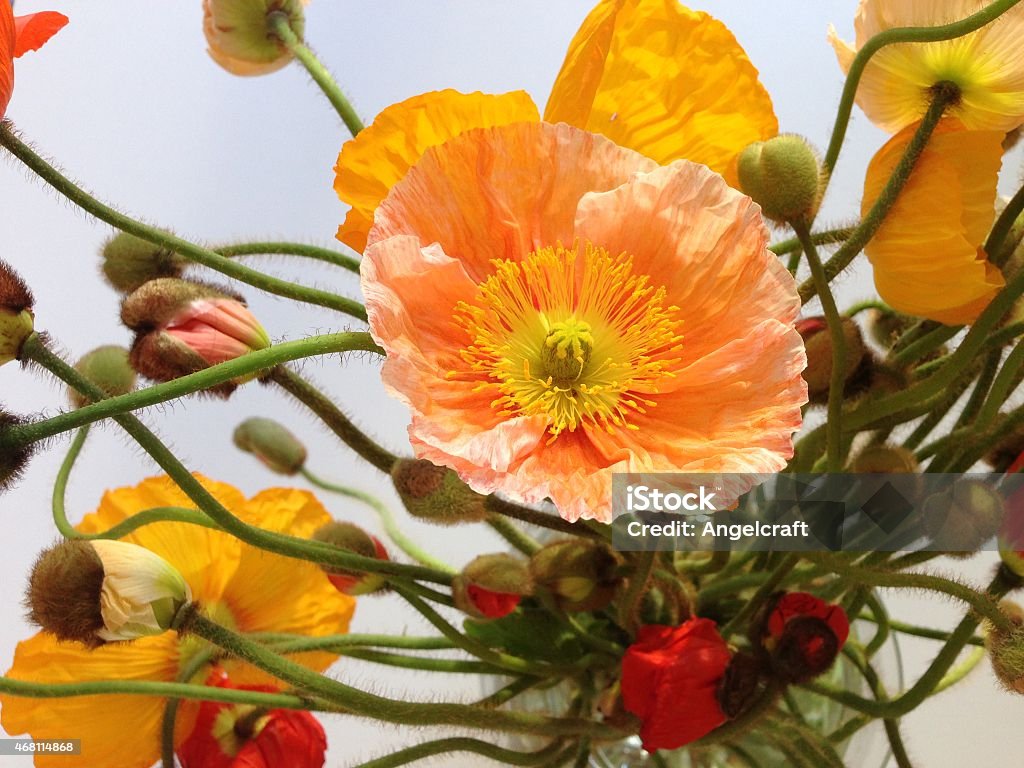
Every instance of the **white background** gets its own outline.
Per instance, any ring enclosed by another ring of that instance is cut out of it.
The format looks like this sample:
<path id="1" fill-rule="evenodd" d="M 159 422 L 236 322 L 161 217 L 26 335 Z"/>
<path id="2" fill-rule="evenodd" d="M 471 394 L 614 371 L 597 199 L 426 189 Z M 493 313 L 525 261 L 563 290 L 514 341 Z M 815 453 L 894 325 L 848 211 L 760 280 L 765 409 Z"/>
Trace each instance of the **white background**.
<path id="1" fill-rule="evenodd" d="M 36 146 L 103 199 L 152 222 L 204 242 L 281 238 L 330 244 L 344 211 L 331 189 L 333 163 L 346 134 L 329 106 L 297 66 L 257 80 L 235 78 L 217 68 L 206 56 L 200 2 L 140 2 L 136 0 L 23 0 L 19 13 L 57 8 L 73 21 L 42 53 L 28 55 L 17 63 L 17 90 L 7 114 Z M 588 0 L 319 0 L 308 11 L 307 39 L 323 56 L 367 122 L 384 106 L 417 93 L 442 87 L 497 92 L 524 87 L 542 106 L 574 30 L 592 5 Z M 0 257 L 14 263 L 37 292 L 37 321 L 74 357 L 102 343 L 128 343 L 128 334 L 117 322 L 117 296 L 97 277 L 97 249 L 110 231 L 72 208 L 10 161 L 0 164 Z M 773 96 L 783 130 L 804 134 L 821 148 L 826 144 L 843 79 L 824 37 L 829 21 L 851 36 L 854 0 L 705 0 L 697 6 L 725 20 L 748 51 Z M 280 482 L 230 446 L 230 430 L 249 415 L 273 415 L 289 424 L 311 446 L 311 470 L 391 497 L 385 478 L 357 463 L 302 410 L 255 384 L 239 391 L 229 404 L 193 399 L 146 414 L 190 466 L 253 492 Z M 917 766 L 940 768 L 974 764 L 1012 765 L 1024 748 L 1024 701 L 997 690 L 986 664 L 965 684 L 921 708 L 906 719 L 907 738 Z M 33 631 L 21 621 L 20 599 L 26 572 L 36 552 L 56 536 L 49 518 L 49 489 L 66 442 L 59 439 L 34 461 L 20 486 L 0 499 L 5 556 L 0 567 L 0 666 L 7 665 L 17 641 Z M 383 393 L 373 361 L 330 359 L 306 365 L 306 370 L 391 448 L 403 451 L 406 413 Z M 94 507 L 103 489 L 132 484 L 155 471 L 149 461 L 113 428 L 95 433 L 71 483 L 71 513 L 74 520 Z M 468 700 L 478 692 L 475 680 L 386 671 L 350 660 L 334 669 L 345 681 L 397 696 Z M 436 737 L 436 733 L 339 718 L 328 722 L 331 766 L 348 766 L 387 752 L 390 747 Z M 857 112 L 822 221 L 845 222 L 856 215 L 865 163 L 886 138 Z M 246 290 L 252 306 L 276 340 L 347 327 L 344 317 Z M 0 370 L 0 403 L 17 413 L 54 412 L 65 406 L 60 387 L 11 365 Z M 424 544 L 457 564 L 500 544 L 487 529 L 444 530 L 411 526 Z M 396 601 L 365 599 L 359 605 L 352 631 L 426 633 L 426 624 Z M 356 280 L 335 270 L 282 261 L 259 265 L 279 275 L 356 296 Z M 956 611 L 925 596 L 893 597 L 889 606 L 909 621 L 951 623 Z M 870 278 L 861 270 L 843 279 L 844 301 L 870 296 Z M 907 642 L 909 674 L 921 671 L 936 646 Z M 325 499 L 334 514 L 373 524 L 365 512 L 341 500 Z M 975 562 L 965 569 L 966 578 L 985 579 L 991 563 Z M 478 766 L 478 758 L 445 757 L 436 765 Z M 1006 190 L 1017 177 L 1017 155 L 1007 161 Z"/>

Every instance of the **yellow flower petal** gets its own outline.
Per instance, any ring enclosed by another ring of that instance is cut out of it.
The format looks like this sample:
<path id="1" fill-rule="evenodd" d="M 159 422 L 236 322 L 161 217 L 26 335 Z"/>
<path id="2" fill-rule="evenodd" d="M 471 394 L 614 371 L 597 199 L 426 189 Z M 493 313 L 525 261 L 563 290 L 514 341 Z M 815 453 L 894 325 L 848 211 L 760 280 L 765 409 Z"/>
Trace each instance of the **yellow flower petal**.
<path id="1" fill-rule="evenodd" d="M 922 118 L 929 102 L 929 89 L 941 80 L 955 82 L 962 90 L 962 102 L 950 111 L 970 129 L 1009 131 L 1024 122 L 1024 48 L 1019 44 L 1024 28 L 1024 6 L 1016 5 L 996 21 L 968 35 L 948 41 L 890 45 L 876 53 L 866 67 L 858 89 L 857 102 L 869 118 L 882 129 L 894 133 Z M 916 0 L 862 0 L 855 21 L 855 46 L 842 41 L 833 28 L 828 35 L 843 71 L 848 71 L 856 52 L 875 34 L 895 27 L 940 25 L 960 20 L 980 10 L 986 3 L 976 0 L 945 0 L 941 3 Z"/>
<path id="2" fill-rule="evenodd" d="M 704 164 L 734 181 L 732 167 L 739 152 L 750 143 L 772 137 L 779 131 L 770 98 L 758 79 L 758 73 L 730 31 L 722 23 L 704 13 L 691 11 L 674 0 L 602 0 L 591 12 L 572 41 L 546 107 L 544 119 L 550 122 L 564 122 L 604 135 L 663 164 L 683 158 Z"/>
<path id="3" fill-rule="evenodd" d="M 159 759 L 160 729 L 165 703 L 163 698 L 118 695 L 47 699 L 31 699 L 0 695 L 0 722 L 10 735 L 30 734 L 35 739 L 81 739 L 81 756 L 36 754 L 35 767 L 43 768 L 149 768 Z M 62 683 L 117 679 L 173 682 L 178 674 L 178 637 L 173 633 L 144 638 L 132 643 L 107 645 L 91 651 L 76 643 L 60 643 L 51 635 L 40 633 L 17 645 L 13 666 L 6 674 L 15 679 L 39 682 Z M 180 708 L 175 741 L 180 742 L 193 728 L 197 707 L 187 702 Z"/>
<path id="4" fill-rule="evenodd" d="M 940 124 L 890 213 L 865 250 L 874 268 L 876 286 L 882 298 L 899 311 L 949 324 L 972 323 L 1005 283 L 1001 274 L 988 260 L 980 246 L 993 220 L 997 178 L 1002 159 L 1002 133 L 998 131 L 967 131 L 957 120 L 947 119 Z M 868 168 L 861 214 L 866 215 L 884 187 L 917 127 L 912 124 L 895 136 L 876 154 Z"/>
<path id="5" fill-rule="evenodd" d="M 360 252 L 365 248 L 367 236 L 373 223 L 374 211 L 390 190 L 420 158 L 426 150 L 470 129 L 491 127 L 539 119 L 537 109 L 527 93 L 519 91 L 498 95 L 478 93 L 463 94 L 452 89 L 418 95 L 384 109 L 364 131 L 344 145 L 336 166 L 335 189 L 340 199 L 352 207 L 336 236 L 340 241 Z"/>

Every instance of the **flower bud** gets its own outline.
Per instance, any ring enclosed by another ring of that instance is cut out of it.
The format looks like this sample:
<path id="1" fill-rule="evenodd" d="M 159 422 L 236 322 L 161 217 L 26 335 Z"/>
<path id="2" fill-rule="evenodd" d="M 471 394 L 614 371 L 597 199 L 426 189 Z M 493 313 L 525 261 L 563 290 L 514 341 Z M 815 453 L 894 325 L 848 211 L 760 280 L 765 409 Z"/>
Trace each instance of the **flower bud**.
<path id="1" fill-rule="evenodd" d="M 288 17 L 289 25 L 299 39 L 303 37 L 305 24 L 303 7 L 309 0 L 203 0 L 204 30 L 211 59 L 233 75 L 252 76 L 272 73 L 285 66 L 292 58 L 287 48 L 272 34 L 268 18 L 273 13 L 282 13 Z"/>
<path id="2" fill-rule="evenodd" d="M 99 347 L 83 356 L 75 365 L 76 370 L 111 397 L 129 393 L 134 389 L 136 382 L 136 372 L 130 365 L 128 349 L 115 345 Z M 74 407 L 82 407 L 92 401 L 80 395 L 75 389 L 69 389 L 69 399 Z"/>
<path id="3" fill-rule="evenodd" d="M 486 519 L 488 513 L 485 507 L 485 497 L 471 490 L 452 469 L 435 465 L 429 461 L 420 459 L 400 459 L 392 469 L 393 484 L 408 512 L 413 516 L 428 522 L 444 525 L 454 525 L 462 523 L 478 522 Z"/>
<path id="4" fill-rule="evenodd" d="M 34 332 L 33 297 L 26 283 L 7 263 L 0 260 L 0 365 L 18 359 L 23 343 Z"/>
<path id="5" fill-rule="evenodd" d="M 822 171 L 816 151 L 800 135 L 785 134 L 748 145 L 739 155 L 737 169 L 740 189 L 760 205 L 765 216 L 780 223 L 809 222 L 817 212 L 822 192 Z"/>
<path id="6" fill-rule="evenodd" d="M 877 309 L 871 309 L 865 313 L 867 317 L 867 327 L 870 338 L 882 347 L 887 349 L 892 347 L 896 340 L 916 322 L 914 318 L 892 311 L 884 311 Z"/>
<path id="7" fill-rule="evenodd" d="M 5 432 L 13 427 L 22 426 L 27 420 L 0 409 L 0 492 L 14 485 L 24 470 L 35 451 L 35 443 L 7 442 Z"/>
<path id="8" fill-rule="evenodd" d="M 985 643 L 995 675 L 1007 690 L 1018 693 L 1024 693 L 1024 610 L 1019 605 L 1008 600 L 1002 600 L 999 605 L 1000 609 L 1010 620 L 1015 627 L 1009 631 L 990 625 L 985 638 Z"/>
<path id="9" fill-rule="evenodd" d="M 831 605 L 808 593 L 781 593 L 767 612 L 761 631 L 762 644 L 771 655 L 773 667 L 783 680 L 790 683 L 805 682 L 821 674 L 830 668 L 849 636 L 849 621 L 843 609 L 837 605 Z"/>
<path id="10" fill-rule="evenodd" d="M 125 542 L 109 540 L 68 540 L 60 543 L 42 553 L 37 560 L 30 576 L 26 600 L 32 621 L 61 640 L 79 641 L 91 648 L 107 642 L 128 641 L 168 631 L 180 608 L 191 602 L 191 590 L 179 572 L 165 560 L 147 549 Z"/>
<path id="11" fill-rule="evenodd" d="M 481 619 L 495 619 L 503 617 L 514 611 L 524 595 L 529 595 L 532 590 L 529 570 L 525 562 L 508 554 L 492 554 L 480 556 L 471 561 L 453 581 L 452 590 L 456 607 L 473 617 Z"/>
<path id="12" fill-rule="evenodd" d="M 188 262 L 178 254 L 164 247 L 127 233 L 119 233 L 107 241 L 102 248 L 101 255 L 102 260 L 101 269 L 105 278 L 114 289 L 125 294 L 131 293 L 149 281 L 167 277 L 176 278 L 181 276 Z"/>
<path id="13" fill-rule="evenodd" d="M 317 529 L 312 536 L 313 540 L 327 543 L 346 551 L 365 557 L 385 561 L 389 560 L 388 552 L 380 541 L 352 523 L 337 521 L 332 521 Z M 333 586 L 341 592 L 350 595 L 365 595 L 382 590 L 386 584 L 386 579 L 381 575 L 357 570 L 323 567 Z"/>
<path id="14" fill-rule="evenodd" d="M 851 468 L 854 473 L 867 474 L 916 473 L 919 469 L 919 465 L 913 452 L 900 446 L 882 445 L 869 445 L 862 450 L 853 461 Z"/>
<path id="15" fill-rule="evenodd" d="M 807 359 L 807 367 L 803 373 L 811 399 L 820 401 L 828 396 L 832 370 L 832 349 L 831 336 L 824 317 L 817 316 L 802 319 L 796 323 L 796 329 L 800 334 L 805 344 Z M 844 381 L 849 382 L 855 375 L 867 356 L 867 351 L 859 327 L 851 318 L 843 318 L 842 323 L 845 345 Z"/>
<path id="16" fill-rule="evenodd" d="M 760 687 L 760 681 L 762 676 L 764 655 L 756 656 L 748 652 L 735 653 L 730 661 L 723 677 L 718 686 L 717 695 L 718 702 L 722 710 L 728 718 L 733 719 L 743 713 L 753 702 Z"/>
<path id="17" fill-rule="evenodd" d="M 986 457 L 986 461 L 992 466 L 994 471 L 1000 473 L 1015 473 L 1024 467 L 1024 429 L 1020 428 L 1013 431 L 996 446 Z"/>
<path id="18" fill-rule="evenodd" d="M 613 600 L 622 580 L 620 569 L 623 563 L 621 557 L 607 545 L 596 541 L 580 539 L 569 539 L 555 542 L 544 547 L 532 556 L 529 568 L 536 586 L 548 591 L 564 611 L 600 611 Z"/>
<path id="19" fill-rule="evenodd" d="M 290 476 L 298 473 L 303 467 L 307 458 L 306 448 L 294 435 L 278 422 L 265 418 L 253 417 L 242 422 L 234 431 L 233 442 L 240 450 L 252 454 L 267 467 L 277 473 Z"/>
<path id="20" fill-rule="evenodd" d="M 933 548 L 952 553 L 971 554 L 979 550 L 984 543 L 997 535 L 1004 516 L 1004 505 L 1002 496 L 996 489 L 984 482 L 965 478 L 958 480 L 950 487 L 925 499 L 922 509 L 924 527 L 932 539 Z"/>
<path id="21" fill-rule="evenodd" d="M 148 282 L 125 298 L 122 304 L 121 317 L 124 324 L 136 333 L 130 355 L 131 364 L 140 374 L 157 381 L 168 381 L 270 346 L 269 336 L 240 298 L 222 289 L 202 283 L 171 278 L 162 278 Z M 225 396 L 229 395 L 237 385 L 249 380 L 251 376 L 234 380 L 210 390 Z"/>

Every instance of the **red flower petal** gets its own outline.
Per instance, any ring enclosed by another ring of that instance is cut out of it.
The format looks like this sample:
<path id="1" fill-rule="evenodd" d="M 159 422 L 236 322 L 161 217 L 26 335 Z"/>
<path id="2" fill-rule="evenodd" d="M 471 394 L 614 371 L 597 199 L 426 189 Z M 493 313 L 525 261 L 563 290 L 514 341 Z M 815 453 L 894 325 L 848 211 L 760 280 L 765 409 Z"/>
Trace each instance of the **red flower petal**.
<path id="1" fill-rule="evenodd" d="M 15 17 L 15 44 L 13 54 L 15 59 L 27 52 L 37 50 L 42 46 L 68 23 L 69 19 L 61 13 L 52 11 L 48 11 Z"/>

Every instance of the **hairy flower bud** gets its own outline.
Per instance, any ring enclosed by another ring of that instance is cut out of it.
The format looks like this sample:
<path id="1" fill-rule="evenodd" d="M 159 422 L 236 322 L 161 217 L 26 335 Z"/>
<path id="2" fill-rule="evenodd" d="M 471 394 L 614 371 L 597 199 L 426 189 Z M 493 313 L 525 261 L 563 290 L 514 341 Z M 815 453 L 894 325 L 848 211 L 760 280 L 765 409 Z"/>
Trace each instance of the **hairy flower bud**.
<path id="1" fill-rule="evenodd" d="M 965 478 L 956 481 L 952 486 L 925 499 L 922 509 L 923 522 L 926 530 L 932 538 L 933 548 L 951 553 L 972 554 L 981 548 L 983 544 L 997 535 L 1004 516 L 1004 503 L 1001 494 L 994 488 L 982 481 Z"/>
<path id="2" fill-rule="evenodd" d="M 851 467 L 853 472 L 863 474 L 915 473 L 919 470 L 919 465 L 913 452 L 901 446 L 879 445 L 869 445 L 862 450 L 853 461 Z"/>
<path id="3" fill-rule="evenodd" d="M 168 381 L 270 346 L 269 336 L 240 297 L 223 289 L 202 283 L 171 278 L 160 278 L 146 283 L 123 300 L 120 316 L 124 324 L 136 333 L 130 355 L 133 367 L 141 374 L 157 381 Z M 251 377 L 245 377 L 220 385 L 211 391 L 226 396 Z"/>
<path id="4" fill-rule="evenodd" d="M 233 442 L 240 450 L 252 454 L 269 469 L 283 475 L 296 475 L 303 467 L 307 458 L 307 449 L 286 427 L 271 419 L 254 417 L 243 421 L 233 432 Z"/>
<path id="5" fill-rule="evenodd" d="M 453 525 L 470 522 L 478 522 L 486 519 L 488 513 L 485 507 L 485 497 L 473 491 L 449 468 L 441 467 L 423 459 L 401 459 L 392 467 L 392 478 L 397 491 L 408 512 L 413 516 L 428 522 L 444 525 Z"/>
<path id="6" fill-rule="evenodd" d="M 877 309 L 871 309 L 865 313 L 867 317 L 867 327 L 870 338 L 882 347 L 887 349 L 891 347 L 901 335 L 912 327 L 916 321 L 912 317 L 893 311 L 885 311 Z"/>
<path id="7" fill-rule="evenodd" d="M 42 553 L 37 560 L 30 576 L 26 600 L 31 620 L 61 640 L 74 640 L 93 648 L 107 642 L 127 641 L 168 631 L 178 611 L 192 599 L 191 590 L 179 572 L 165 560 L 149 550 L 126 542 L 107 540 L 68 540 L 60 543 Z"/>
<path id="8" fill-rule="evenodd" d="M 621 556 L 604 543 L 581 539 L 570 539 L 554 542 L 544 547 L 533 555 L 530 562 L 530 572 L 536 586 L 549 592 L 564 611 L 597 611 L 603 609 L 613 600 L 622 580 L 620 570 L 623 563 Z"/>
<path id="9" fill-rule="evenodd" d="M 268 18 L 273 12 L 287 15 L 289 25 L 298 38 L 303 38 L 305 22 L 303 7 L 309 0 L 203 0 L 204 28 L 209 54 L 214 61 L 231 74 L 242 76 L 252 76 L 273 73 L 291 61 L 292 56 L 285 46 L 272 34 Z"/>
<path id="10" fill-rule="evenodd" d="M 34 332 L 33 297 L 26 283 L 7 263 L 0 260 L 0 365 L 18 359 L 23 343 Z"/>
<path id="11" fill-rule="evenodd" d="M 985 637 L 985 643 L 995 675 L 1008 691 L 1024 694 L 1024 610 L 1016 603 L 1004 599 L 999 606 L 1002 613 L 1008 617 L 1014 626 L 1009 630 L 991 625 Z"/>
<path id="12" fill-rule="evenodd" d="M 525 562 L 509 554 L 490 554 L 480 556 L 471 561 L 453 581 L 452 592 L 456 607 L 473 617 L 495 619 L 508 615 L 516 608 L 523 596 L 530 594 L 532 588 L 529 570 Z"/>
<path id="13" fill-rule="evenodd" d="M 796 329 L 804 340 L 807 357 L 807 367 L 803 373 L 811 400 L 820 402 L 827 398 L 831 381 L 833 352 L 830 332 L 824 317 L 817 316 L 802 319 L 796 323 Z M 844 373 L 844 382 L 850 382 L 855 377 L 868 355 L 859 327 L 852 319 L 844 318 L 842 323 L 845 346 Z"/>
<path id="14" fill-rule="evenodd" d="M 134 389 L 136 382 L 136 373 L 130 363 L 128 349 L 115 345 L 100 346 L 83 356 L 75 365 L 76 370 L 111 397 L 129 393 Z M 69 399 L 74 407 L 81 407 L 89 403 L 89 399 L 84 397 L 73 389 L 69 389 Z"/>
<path id="15" fill-rule="evenodd" d="M 101 255 L 102 260 L 101 269 L 105 278 L 114 289 L 125 294 L 131 293 L 149 281 L 167 277 L 176 278 L 181 276 L 188 262 L 178 254 L 164 247 L 127 233 L 119 233 L 107 241 L 102 248 Z"/>
<path id="16" fill-rule="evenodd" d="M 312 536 L 314 540 L 330 544 L 343 550 L 365 557 L 385 561 L 389 560 L 388 552 L 380 541 L 352 523 L 337 521 L 332 521 L 317 529 Z M 356 570 L 323 567 L 330 581 L 340 592 L 350 595 L 364 595 L 379 591 L 385 587 L 386 579 L 380 575 Z"/>
<path id="17" fill-rule="evenodd" d="M 24 470 L 34 453 L 36 443 L 25 443 L 18 441 L 7 441 L 7 431 L 25 423 L 26 419 L 0 409 L 0 492 L 14 485 Z"/>
<path id="18" fill-rule="evenodd" d="M 748 145 L 740 154 L 737 163 L 737 171 L 741 190 L 760 205 L 765 216 L 780 223 L 809 222 L 817 212 L 822 192 L 822 171 L 817 153 L 804 138 L 796 135 L 785 134 Z"/>

